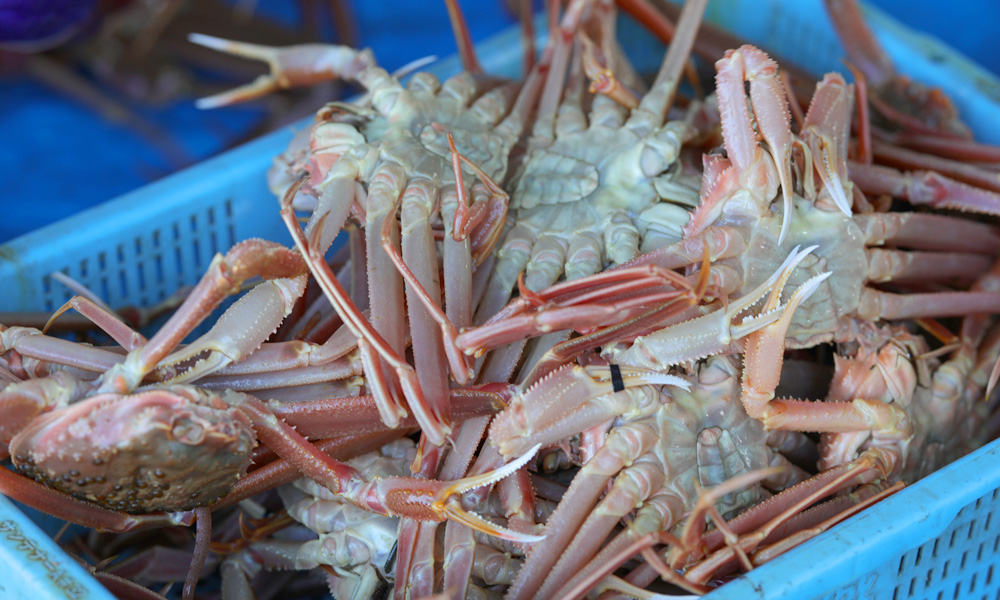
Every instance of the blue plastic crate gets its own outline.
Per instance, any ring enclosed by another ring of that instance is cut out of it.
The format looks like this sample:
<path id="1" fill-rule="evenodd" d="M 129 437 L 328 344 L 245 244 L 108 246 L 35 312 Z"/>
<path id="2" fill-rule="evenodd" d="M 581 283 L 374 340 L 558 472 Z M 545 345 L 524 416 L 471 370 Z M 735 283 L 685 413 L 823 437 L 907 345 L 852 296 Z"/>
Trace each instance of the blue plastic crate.
<path id="1" fill-rule="evenodd" d="M 292 132 L 281 130 L 149 186 L 0 246 L 0 310 L 54 310 L 72 294 L 47 275 L 61 270 L 97 292 L 113 306 L 154 304 L 200 276 L 214 254 L 249 236 L 291 242 L 277 215 L 277 203 L 265 187 L 264 174 L 273 156 L 285 149 Z M 1000 578 L 992 568 L 1000 545 L 1000 516 L 992 517 L 1000 485 L 999 441 L 930 476 L 802 546 L 711 594 L 712 598 L 989 598 L 1000 595 Z M 789 57 L 816 74 L 841 69 L 842 52 L 818 0 L 712 0 L 707 19 L 780 56 Z M 946 87 L 979 139 L 1000 144 L 1000 84 L 989 74 L 931 38 L 915 34 L 873 9 L 869 20 L 901 72 L 931 84 Z M 0 582 L 0 598 L 112 598 L 10 503 L 0 498 L 0 552 L 10 574 Z M 516 77 L 521 59 L 518 31 L 508 31 L 479 46 L 483 64 L 492 73 Z M 663 52 L 651 37 L 633 28 L 620 40 L 643 67 L 657 64 Z M 429 69 L 441 75 L 457 71 L 457 61 L 449 58 Z M 53 578 L 80 583 L 71 594 L 65 586 L 49 585 Z"/>

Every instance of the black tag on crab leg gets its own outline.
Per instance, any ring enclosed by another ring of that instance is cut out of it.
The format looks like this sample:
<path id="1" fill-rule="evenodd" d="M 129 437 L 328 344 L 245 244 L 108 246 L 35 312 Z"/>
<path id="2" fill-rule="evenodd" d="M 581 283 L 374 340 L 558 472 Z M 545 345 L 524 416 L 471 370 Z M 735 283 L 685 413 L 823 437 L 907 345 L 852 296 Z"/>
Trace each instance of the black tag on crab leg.
<path id="1" fill-rule="evenodd" d="M 619 366 L 616 364 L 609 364 L 611 375 L 611 379 L 614 392 L 620 392 L 625 390 L 625 386 L 622 377 Z"/>

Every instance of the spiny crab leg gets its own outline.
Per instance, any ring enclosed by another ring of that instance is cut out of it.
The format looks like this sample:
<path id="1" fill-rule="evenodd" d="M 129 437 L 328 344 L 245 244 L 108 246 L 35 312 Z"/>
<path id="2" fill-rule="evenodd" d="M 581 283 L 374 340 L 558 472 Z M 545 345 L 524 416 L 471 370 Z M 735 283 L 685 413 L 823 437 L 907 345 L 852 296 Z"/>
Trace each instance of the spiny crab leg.
<path id="1" fill-rule="evenodd" d="M 117 313 L 109 311 L 103 306 L 82 295 L 73 297 L 53 313 L 41 331 L 45 334 L 57 318 L 69 309 L 74 309 L 100 328 L 125 349 L 130 351 L 147 342 L 146 338 L 126 324 Z"/>
<path id="2" fill-rule="evenodd" d="M 275 417 L 259 399 L 249 395 L 232 393 L 225 396 L 224 400 L 247 414 L 253 423 L 261 440 L 298 468 L 302 473 L 360 507 L 384 515 L 409 517 L 420 520 L 440 522 L 450 518 L 483 532 L 517 542 L 536 542 L 543 536 L 515 532 L 494 524 L 462 508 L 458 496 L 464 492 L 494 483 L 514 473 L 532 459 L 541 445 L 537 445 L 528 453 L 490 473 L 446 482 L 422 479 L 390 477 L 365 482 L 355 469 L 330 457 L 317 449 L 291 427 Z"/>
<path id="3" fill-rule="evenodd" d="M 776 305 L 768 307 L 758 315 L 746 318 L 735 326 L 733 320 L 760 300 L 770 291 L 772 299 L 780 297 L 780 293 L 792 270 L 817 247 L 813 246 L 799 252 L 799 246 L 794 249 L 775 273 L 756 288 L 733 302 L 726 308 L 692 320 L 665 328 L 655 333 L 637 338 L 627 349 L 610 348 L 603 353 L 612 361 L 624 365 L 655 370 L 663 370 L 672 365 L 720 353 L 734 340 L 742 338 L 779 320 L 783 314 L 790 316 L 794 309 L 791 303 L 783 307 Z M 803 285 L 797 292 L 796 304 L 809 296 L 820 282 L 830 275 L 826 273 Z"/>
<path id="4" fill-rule="evenodd" d="M 383 223 L 382 235 L 383 241 L 382 246 L 407 284 L 413 287 L 417 295 L 432 318 L 439 324 L 446 354 L 454 378 L 462 386 L 471 380 L 471 365 L 466 361 L 466 357 L 458 351 L 455 341 L 458 334 L 457 328 L 451 322 L 438 304 L 430 296 L 394 246 L 388 241 L 387 230 L 391 224 L 391 219 L 386 219 Z"/>
<path id="5" fill-rule="evenodd" d="M 673 271 L 646 264 L 626 270 L 609 271 L 578 280 L 557 285 L 537 293 L 528 293 L 516 299 L 483 325 L 465 330 L 456 338 L 456 343 L 463 352 L 472 355 L 479 355 L 492 348 L 538 334 L 570 328 L 580 331 L 601 327 L 630 316 L 634 313 L 656 303 L 669 302 L 687 297 L 693 299 L 693 286 L 682 276 Z M 594 289 L 560 295 L 558 287 L 575 287 L 590 283 Z M 526 305 L 541 302 L 540 308 L 529 312 Z M 671 284 L 681 289 L 664 287 Z M 534 302 L 524 298 L 535 298 Z"/>
<path id="6" fill-rule="evenodd" d="M 300 86 L 307 86 L 324 81 L 340 78 L 351 80 L 361 71 L 374 65 L 374 59 L 370 50 L 359 51 L 345 46 L 310 44 L 281 48 L 232 41 L 193 32 L 188 39 L 193 43 L 226 53 L 268 63 L 271 73 L 258 77 L 255 81 L 226 92 L 198 100 L 196 106 L 203 109 L 208 109 L 253 99 L 283 89 Z"/>
<path id="7" fill-rule="evenodd" d="M 125 393 L 134 390 L 148 373 L 158 366 L 168 353 L 228 295 L 239 290 L 243 281 L 257 274 L 278 280 L 266 284 L 271 294 L 266 307 L 258 307 L 257 317 L 264 316 L 255 327 L 238 329 L 241 333 L 230 337 L 234 349 L 242 346 L 246 352 L 253 350 L 270 335 L 291 309 L 298 296 L 292 297 L 296 290 L 301 291 L 304 280 L 296 287 L 295 280 L 305 274 L 306 267 L 300 256 L 278 244 L 257 239 L 252 239 L 237 244 L 225 255 L 216 255 L 207 271 L 182 306 L 146 344 L 130 352 L 123 363 L 114 366 L 102 376 L 98 389 L 98 393 L 109 392 Z"/>
<path id="8" fill-rule="evenodd" d="M 394 397 L 381 373 L 379 358 L 386 361 L 394 370 L 403 388 L 404 395 L 410 403 L 425 403 L 415 371 L 371 326 L 353 306 L 349 297 L 324 259 L 315 240 L 308 241 L 291 207 L 291 200 L 298 186 L 292 186 L 282 200 L 281 215 L 299 250 L 308 258 L 307 262 L 321 288 L 351 331 L 358 339 L 358 347 L 367 377 L 366 381 L 378 403 L 383 421 L 390 426 L 397 424 L 405 411 Z M 325 215 L 319 218 L 311 237 L 315 238 L 322 234 Z M 305 181 L 300 179 L 299 185 Z"/>
<path id="9" fill-rule="evenodd" d="M 741 489 L 758 482 L 780 470 L 776 468 L 770 468 L 747 473 L 733 478 L 700 495 L 695 507 L 687 518 L 681 539 L 665 531 L 652 532 L 641 536 L 625 534 L 619 536 L 624 540 L 631 538 L 630 543 L 607 557 L 605 552 L 599 553 L 590 564 L 596 569 L 583 569 L 580 573 L 586 573 L 586 577 L 575 576 L 560 590 L 559 597 L 571 600 L 581 597 L 601 580 L 609 575 L 623 563 L 636 554 L 641 553 L 663 578 L 667 582 L 693 593 L 704 594 L 711 590 L 708 587 L 690 582 L 667 566 L 652 549 L 657 544 L 670 543 L 677 547 L 684 547 L 698 541 L 698 533 L 704 529 L 706 513 L 715 519 L 713 503 L 725 494 Z"/>

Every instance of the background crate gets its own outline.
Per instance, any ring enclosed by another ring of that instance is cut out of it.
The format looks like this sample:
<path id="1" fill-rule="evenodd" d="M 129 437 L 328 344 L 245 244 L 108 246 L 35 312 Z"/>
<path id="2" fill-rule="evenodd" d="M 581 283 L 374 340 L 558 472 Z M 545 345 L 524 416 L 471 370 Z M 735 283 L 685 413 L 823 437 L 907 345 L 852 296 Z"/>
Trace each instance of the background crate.
<path id="1" fill-rule="evenodd" d="M 56 309 L 72 294 L 47 275 L 60 270 L 97 292 L 113 306 L 154 304 L 198 278 L 214 254 L 249 236 L 291 242 L 277 215 L 277 203 L 265 187 L 264 174 L 273 156 L 282 151 L 293 134 L 288 130 L 274 133 L 149 186 L 0 246 L 0 311 Z M 884 598 L 996 598 L 1000 582 L 992 567 L 1000 542 L 1000 516 L 992 516 L 1000 483 L 1000 445 L 994 443 L 897 494 L 816 539 L 712 593 L 711 598 Z M 708 20 L 815 73 L 842 69 L 840 47 L 819 1 L 712 0 L 707 13 Z M 903 74 L 947 89 L 979 139 L 1000 144 L 1000 85 L 988 73 L 932 39 L 909 31 L 877 11 L 868 11 L 871 25 Z M 0 597 L 66 598 L 111 598 L 12 505 L 0 498 L 0 552 L 14 573 L 0 584 Z M 518 31 L 508 31 L 479 46 L 485 68 L 496 75 L 516 76 L 521 60 Z M 641 67 L 656 66 L 663 52 L 651 37 L 623 22 L 628 31 L 620 40 Z M 441 75 L 457 71 L 457 61 L 449 58 L 429 69 Z M 51 567 L 80 586 L 53 586 Z"/>

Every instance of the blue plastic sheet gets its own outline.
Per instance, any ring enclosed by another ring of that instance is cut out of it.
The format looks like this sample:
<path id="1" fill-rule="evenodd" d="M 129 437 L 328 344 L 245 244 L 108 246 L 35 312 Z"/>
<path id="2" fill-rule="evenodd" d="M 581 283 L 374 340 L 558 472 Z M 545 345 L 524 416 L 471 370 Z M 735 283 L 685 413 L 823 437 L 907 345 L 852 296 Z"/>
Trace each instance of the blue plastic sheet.
<path id="1" fill-rule="evenodd" d="M 22 75 L 0 78 L 0 144 L 0 172 L 5 175 L 0 191 L 0 203 L 4 208 L 4 218 L 0 219 L 0 243 L 160 178 L 172 170 L 172 165 L 144 138 L 128 127 L 106 120 L 80 104 L 58 94 Z M 382 64 L 391 69 L 428 54 L 449 55 L 455 47 L 443 2 L 414 3 L 403 0 L 381 0 L 377 2 L 353 2 L 361 44 L 371 47 Z M 991 41 L 996 23 L 1000 22 L 1000 3 L 983 0 L 944 5 L 930 0 L 877 0 L 871 3 L 882 7 L 911 28 L 937 36 L 995 73 L 1000 73 L 1000 57 Z M 136 109 L 143 116 L 169 132 L 193 162 L 215 154 L 247 132 L 261 112 L 251 106 L 232 110 L 206 112 L 195 109 L 189 101 L 158 109 Z M 463 4 L 474 41 L 482 40 L 515 22 L 503 0 L 466 0 Z M 262 0 L 257 9 L 291 25 L 299 19 L 293 8 L 299 4 Z"/>

